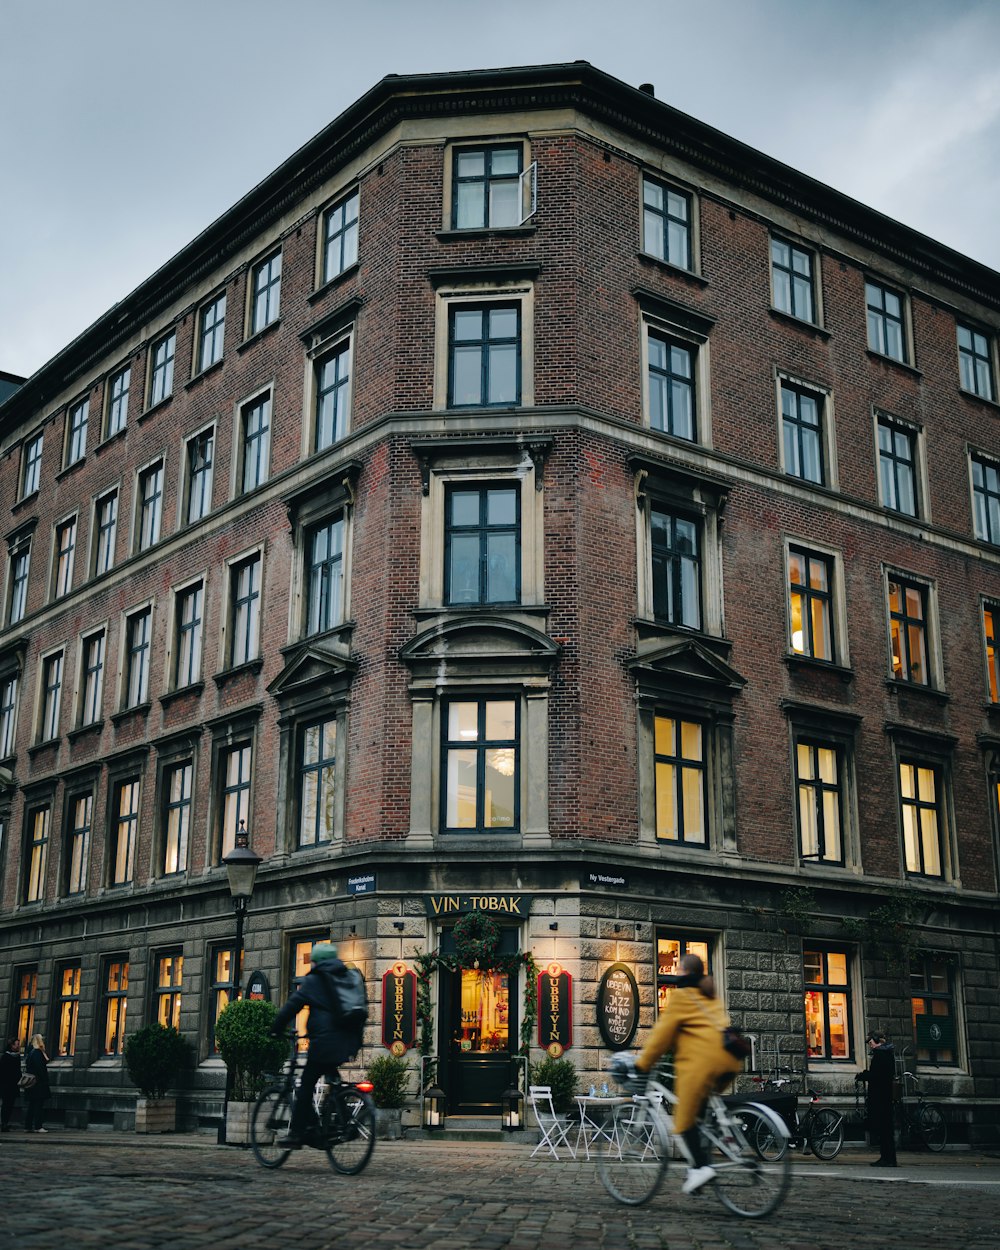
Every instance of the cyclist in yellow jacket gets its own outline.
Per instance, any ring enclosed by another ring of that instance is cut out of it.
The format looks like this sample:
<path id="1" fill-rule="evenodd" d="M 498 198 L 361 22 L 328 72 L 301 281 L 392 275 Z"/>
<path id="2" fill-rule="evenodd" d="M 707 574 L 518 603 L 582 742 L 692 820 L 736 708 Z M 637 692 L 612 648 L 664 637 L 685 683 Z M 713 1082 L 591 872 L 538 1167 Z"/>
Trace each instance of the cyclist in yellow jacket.
<path id="1" fill-rule="evenodd" d="M 697 1124 L 710 1094 L 728 1084 L 733 1075 L 742 1070 L 743 1061 L 728 1053 L 723 1046 L 723 1031 L 730 1023 L 729 1016 L 717 998 L 713 978 L 707 976 L 700 956 L 688 953 L 680 961 L 681 975 L 676 981 L 665 1010 L 656 1023 L 636 1062 L 637 1071 L 646 1075 L 666 1052 L 673 1050 L 675 1074 L 674 1091 L 678 1100 L 673 1109 L 674 1129 L 683 1139 L 692 1161 L 683 1188 L 683 1193 L 693 1193 L 715 1177 L 715 1170 L 710 1166 Z"/>

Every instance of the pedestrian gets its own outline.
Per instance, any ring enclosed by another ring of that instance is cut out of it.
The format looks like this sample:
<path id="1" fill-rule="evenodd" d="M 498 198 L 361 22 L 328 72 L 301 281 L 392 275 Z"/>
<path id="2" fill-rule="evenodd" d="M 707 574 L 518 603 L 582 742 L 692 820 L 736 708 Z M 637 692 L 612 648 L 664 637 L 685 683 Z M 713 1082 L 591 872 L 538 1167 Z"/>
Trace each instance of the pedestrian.
<path id="1" fill-rule="evenodd" d="M 706 975 L 701 957 L 687 953 L 680 961 L 681 975 L 674 980 L 667 1007 L 656 1023 L 634 1065 L 640 1074 L 647 1074 L 662 1055 L 672 1049 L 674 1058 L 676 1104 L 673 1109 L 674 1128 L 687 1147 L 691 1163 L 682 1190 L 692 1194 L 715 1177 L 715 1169 L 710 1166 L 698 1123 L 710 1094 L 723 1087 L 742 1069 L 743 1061 L 726 1051 L 723 1044 L 723 1030 L 730 1025 L 730 1018 L 716 996 L 714 979 Z"/>
<path id="2" fill-rule="evenodd" d="M 10 1132 L 10 1124 L 14 1107 L 19 1093 L 19 1083 L 22 1069 L 20 1039 L 12 1036 L 8 1041 L 5 1052 L 0 1058 L 0 1132 Z"/>
<path id="3" fill-rule="evenodd" d="M 872 1030 L 867 1037 L 870 1053 L 869 1069 L 858 1077 L 866 1083 L 869 1125 L 872 1138 L 878 1141 L 881 1156 L 870 1166 L 897 1167 L 895 1140 L 893 1089 L 895 1077 L 895 1057 L 894 1048 L 883 1031 Z"/>
<path id="4" fill-rule="evenodd" d="M 25 1130 L 43 1133 L 48 1131 L 43 1127 L 44 1107 L 50 1091 L 47 1067 L 49 1059 L 45 1049 L 44 1037 L 40 1034 L 34 1034 L 31 1039 L 25 1063 L 26 1074 L 36 1077 L 35 1082 L 25 1092 L 26 1099 Z"/>

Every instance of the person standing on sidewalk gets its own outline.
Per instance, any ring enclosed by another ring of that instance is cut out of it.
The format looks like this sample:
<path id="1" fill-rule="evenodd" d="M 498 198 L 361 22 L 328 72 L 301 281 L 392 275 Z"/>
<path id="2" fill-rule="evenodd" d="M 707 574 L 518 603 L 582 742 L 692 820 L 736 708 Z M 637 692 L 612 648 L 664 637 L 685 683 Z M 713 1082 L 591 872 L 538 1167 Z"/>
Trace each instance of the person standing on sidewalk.
<path id="1" fill-rule="evenodd" d="M 47 1072 L 48 1056 L 45 1050 L 44 1037 L 40 1034 L 36 1034 L 31 1038 L 29 1050 L 25 1064 L 26 1073 L 35 1077 L 35 1083 L 25 1091 L 27 1107 L 25 1117 L 25 1131 L 48 1132 L 43 1126 L 44 1107 L 49 1097 L 50 1089 Z"/>
<path id="2" fill-rule="evenodd" d="M 870 1063 L 868 1071 L 859 1074 L 859 1079 L 866 1082 L 869 1122 L 872 1136 L 877 1139 L 880 1149 L 880 1158 L 873 1162 L 872 1166 L 897 1167 L 895 1139 L 893 1096 L 893 1087 L 895 1076 L 895 1057 L 894 1048 L 884 1032 L 872 1030 L 866 1039 L 870 1049 Z"/>
<path id="3" fill-rule="evenodd" d="M 8 1040 L 6 1050 L 0 1058 L 0 1128 L 4 1132 L 10 1131 L 10 1122 L 19 1091 L 19 1085 L 22 1069 L 20 1047 L 20 1038 L 13 1037 Z"/>

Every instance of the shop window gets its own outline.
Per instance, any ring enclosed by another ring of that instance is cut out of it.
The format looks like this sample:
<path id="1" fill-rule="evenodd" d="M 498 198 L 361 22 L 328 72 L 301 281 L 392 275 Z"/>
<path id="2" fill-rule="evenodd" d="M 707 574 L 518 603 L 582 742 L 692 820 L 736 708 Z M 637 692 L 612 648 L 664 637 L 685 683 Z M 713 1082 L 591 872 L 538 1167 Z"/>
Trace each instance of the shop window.
<path id="1" fill-rule="evenodd" d="M 824 949 L 806 949 L 803 953 L 803 968 L 807 1055 L 811 1059 L 850 1060 L 853 1054 L 851 1023 L 851 991 L 848 953 L 844 950 Z"/>
<path id="2" fill-rule="evenodd" d="M 236 965 L 234 948 L 227 946 L 213 946 L 210 953 L 211 980 L 210 989 L 210 1013 L 211 1029 L 210 1046 L 212 1054 L 219 1053 L 215 1037 L 215 1026 L 220 1015 L 232 999 L 236 984 L 235 975 Z"/>
<path id="3" fill-rule="evenodd" d="M 509 1032 L 510 1010 L 509 979 L 507 974 L 477 969 L 462 969 L 459 974 L 460 982 L 460 1011 L 458 1031 L 454 1040 L 460 1053 L 489 1053 L 506 1052 L 511 1049 Z"/>
<path id="4" fill-rule="evenodd" d="M 644 176 L 642 180 L 643 208 L 642 249 L 648 254 L 683 269 L 690 270 L 692 266 L 692 199 L 691 194 L 648 177 Z"/>
<path id="5" fill-rule="evenodd" d="M 516 484 L 486 486 L 451 486 L 446 489 L 445 516 L 445 601 L 448 605 L 516 603 L 520 601 L 520 495 Z"/>
<path id="6" fill-rule="evenodd" d="M 56 1053 L 60 1056 L 73 1056 L 76 1052 L 76 1041 L 80 1002 L 81 982 L 81 967 L 78 963 L 62 967 L 57 974 L 59 990 L 57 1006 L 59 1020 Z"/>
<path id="7" fill-rule="evenodd" d="M 910 987 L 913 1036 L 918 1064 L 926 1066 L 955 1066 L 958 1061 L 955 1002 L 954 969 L 946 959 L 926 955 L 911 964 Z"/>
<path id="8" fill-rule="evenodd" d="M 657 1014 L 662 1013 L 667 1004 L 672 987 L 668 979 L 681 975 L 680 962 L 683 956 L 690 954 L 698 956 L 702 961 L 707 974 L 712 974 L 712 942 L 707 937 L 668 933 L 658 930 L 656 941 L 657 971 Z"/>
<path id="9" fill-rule="evenodd" d="M 487 833 L 517 831 L 519 827 L 519 760 L 518 707 L 516 699 L 480 699 L 447 701 L 444 711 L 444 760 L 442 794 L 443 809 L 442 828 L 449 832 L 462 831 Z"/>
<path id="10" fill-rule="evenodd" d="M 181 990 L 183 975 L 183 954 L 179 952 L 170 952 L 156 956 L 155 967 L 155 1020 L 164 1027 L 179 1029 L 181 1004 Z"/>
<path id="11" fill-rule="evenodd" d="M 29 810 L 26 823 L 23 903 L 35 903 L 43 901 L 45 897 L 46 880 L 49 840 L 50 809 L 47 804 Z"/>
<path id="12" fill-rule="evenodd" d="M 17 969 L 14 976 L 15 992 L 14 1008 L 16 1021 L 16 1034 L 21 1042 L 22 1051 L 26 1050 L 27 1044 L 35 1032 L 35 1018 L 37 1002 L 37 984 L 38 978 L 37 965 Z"/>
<path id="13" fill-rule="evenodd" d="M 70 797 L 67 804 L 69 815 L 67 834 L 68 869 L 67 892 L 70 896 L 86 892 L 93 813 L 93 794 L 88 792 Z"/>
<path id="14" fill-rule="evenodd" d="M 102 1020 L 103 1054 L 107 1056 L 121 1056 L 124 1050 L 128 999 L 129 963 L 125 957 L 114 957 L 104 962 L 101 1010 Z"/>
<path id="15" fill-rule="evenodd" d="M 656 785 L 656 839 L 691 846 L 705 847 L 708 842 L 707 814 L 705 729 L 701 723 L 658 713 L 655 718 L 654 737 Z"/>
<path id="16" fill-rule="evenodd" d="M 276 320 L 280 313 L 281 273 L 282 275 L 282 255 L 280 250 L 254 266 L 251 272 L 250 291 L 249 335 L 255 334 Z"/>

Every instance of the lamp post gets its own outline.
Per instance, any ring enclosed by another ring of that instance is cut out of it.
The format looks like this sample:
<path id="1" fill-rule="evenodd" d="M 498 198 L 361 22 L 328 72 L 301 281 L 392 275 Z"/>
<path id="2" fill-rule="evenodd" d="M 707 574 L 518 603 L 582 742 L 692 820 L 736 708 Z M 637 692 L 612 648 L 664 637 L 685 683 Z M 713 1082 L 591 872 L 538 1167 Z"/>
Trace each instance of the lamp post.
<path id="1" fill-rule="evenodd" d="M 250 898 L 253 892 L 258 866 L 262 862 L 261 857 L 249 849 L 249 835 L 245 825 L 245 820 L 241 819 L 235 840 L 234 849 L 221 860 L 226 867 L 230 891 L 236 915 L 236 932 L 235 963 L 232 996 L 234 1001 L 239 998 L 242 967 L 243 934 L 245 918 Z"/>

